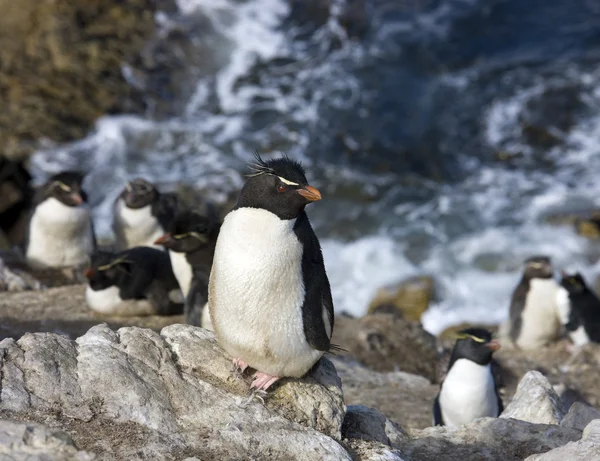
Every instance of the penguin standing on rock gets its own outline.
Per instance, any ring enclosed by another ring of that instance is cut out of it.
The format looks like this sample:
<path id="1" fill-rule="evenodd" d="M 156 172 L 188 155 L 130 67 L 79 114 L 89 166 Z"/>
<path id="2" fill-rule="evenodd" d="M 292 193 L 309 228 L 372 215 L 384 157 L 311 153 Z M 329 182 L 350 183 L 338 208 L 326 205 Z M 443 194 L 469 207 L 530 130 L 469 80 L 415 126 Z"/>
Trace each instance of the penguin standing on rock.
<path id="1" fill-rule="evenodd" d="M 433 425 L 459 426 L 470 422 L 477 418 L 486 417 L 498 417 L 503 410 L 503 405 L 492 373 L 491 364 L 493 353 L 500 348 L 500 344 L 492 338 L 490 332 L 484 329 L 476 328 L 470 328 L 460 332 L 452 352 L 449 367 L 433 406 Z"/>
<path id="2" fill-rule="evenodd" d="M 187 210 L 177 213 L 168 231 L 153 243 L 167 247 L 174 273 L 185 298 L 184 311 L 187 323 L 193 325 L 211 329 L 208 311 L 205 307 L 208 297 L 209 276 L 220 226 L 220 222 L 192 211 Z"/>
<path id="3" fill-rule="evenodd" d="M 175 194 L 161 194 L 153 184 L 141 178 L 137 178 L 127 184 L 115 202 L 114 207 L 113 230 L 116 237 L 116 246 L 119 251 L 138 246 L 148 246 L 163 249 L 154 244 L 155 240 L 166 232 L 176 212 L 178 199 Z"/>
<path id="4" fill-rule="evenodd" d="M 537 349 L 558 338 L 561 330 L 561 323 L 560 319 L 564 310 L 568 308 L 568 297 L 566 292 L 554 279 L 553 267 L 550 258 L 543 256 L 536 256 L 526 260 L 523 275 L 512 296 L 509 315 L 510 327 L 509 333 L 513 342 L 521 349 Z"/>
<path id="5" fill-rule="evenodd" d="M 172 271 L 168 255 L 163 251 L 147 247 L 136 247 L 120 253 L 116 253 L 105 251 L 98 251 L 93 254 L 91 260 L 91 266 L 83 273 L 88 280 L 85 297 L 88 305 L 94 311 L 105 314 L 120 315 L 149 315 L 153 314 L 164 315 L 179 314 L 182 310 L 182 305 L 171 300 L 172 292 L 178 292 L 178 285 Z"/>
<path id="6" fill-rule="evenodd" d="M 589 289 L 583 277 L 580 273 L 575 273 L 571 275 L 564 272 L 562 274 L 561 285 L 567 290 L 569 301 L 569 311 L 563 317 L 563 322 L 568 333 L 571 339 L 576 346 L 580 346 L 586 344 L 590 341 L 600 343 L 600 301 L 594 292 Z"/>
<path id="7" fill-rule="evenodd" d="M 77 266 L 89 263 L 89 258 L 96 246 L 96 242 L 90 208 L 87 202 L 87 196 L 81 186 L 84 175 L 78 172 L 66 171 L 51 177 L 36 193 L 34 200 L 34 207 L 31 214 L 27 230 L 24 250 L 26 259 L 29 265 L 34 268 Z"/>
<path id="8" fill-rule="evenodd" d="M 300 377 L 306 374 L 332 345 L 330 341 L 334 322 L 333 302 L 319 242 L 304 210 L 307 204 L 321 199 L 320 192 L 308 184 L 303 168 L 300 164 L 286 157 L 264 161 L 256 153 L 256 164 L 252 165 L 254 172 L 243 187 L 235 207 L 224 219 L 217 241 L 209 286 L 209 309 L 213 327 L 220 344 L 233 359 L 235 366 L 243 372 L 248 366 L 256 370 L 251 388 L 265 390 L 282 377 Z"/>

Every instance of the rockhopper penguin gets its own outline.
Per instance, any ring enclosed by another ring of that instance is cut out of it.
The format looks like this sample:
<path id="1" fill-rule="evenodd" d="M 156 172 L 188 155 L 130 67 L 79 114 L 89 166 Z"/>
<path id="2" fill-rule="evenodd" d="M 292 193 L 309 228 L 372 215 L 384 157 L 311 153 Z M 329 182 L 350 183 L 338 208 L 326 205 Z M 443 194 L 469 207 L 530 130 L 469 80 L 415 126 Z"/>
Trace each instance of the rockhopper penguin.
<path id="1" fill-rule="evenodd" d="M 576 273 L 569 275 L 563 272 L 561 283 L 568 293 L 569 305 L 568 311 L 563 314 L 563 323 L 571 339 L 576 346 L 580 346 L 592 342 L 600 342 L 600 300 L 593 291 L 589 289 L 583 277 L 580 273 Z"/>
<path id="2" fill-rule="evenodd" d="M 554 280 L 553 268 L 550 258 L 542 256 L 536 256 L 526 260 L 523 275 L 512 296 L 510 307 L 510 337 L 515 344 L 522 349 L 534 349 L 541 347 L 558 338 L 561 330 L 561 312 L 568 308 L 568 299 L 566 291 Z"/>
<path id="3" fill-rule="evenodd" d="M 221 227 L 216 246 L 209 287 L 209 307 L 212 324 L 218 340 L 240 370 L 250 367 L 256 370 L 251 387 L 264 391 L 281 377 L 302 377 L 333 346 L 330 342 L 334 321 L 333 302 L 319 242 L 304 210 L 307 204 L 321 199 L 320 192 L 308 184 L 303 168 L 300 164 L 286 157 L 264 161 L 256 154 L 256 163 L 251 167 L 254 171 L 243 187 L 234 209 L 227 214 Z"/>
<path id="4" fill-rule="evenodd" d="M 488 330 L 477 328 L 470 328 L 460 332 L 452 352 L 449 367 L 433 406 L 433 425 L 459 426 L 481 417 L 497 417 L 504 410 L 491 369 L 492 354 L 500 348 L 500 344 L 494 340 Z"/>
<path id="5" fill-rule="evenodd" d="M 161 194 L 153 184 L 141 178 L 137 178 L 127 184 L 115 202 L 114 207 L 113 229 L 116 239 L 116 246 L 119 251 L 138 246 L 148 246 L 157 248 L 162 250 L 162 247 L 155 245 L 154 241 L 166 232 L 172 221 L 176 212 L 178 200 L 176 194 Z"/>
<path id="6" fill-rule="evenodd" d="M 178 212 L 173 221 L 168 232 L 154 242 L 158 245 L 162 245 L 168 249 L 172 267 L 185 299 L 184 312 L 188 324 L 211 329 L 209 313 L 205 305 L 208 299 L 208 292 L 209 276 L 212 265 L 216 242 L 219 232 L 220 222 L 190 210 Z"/>
<path id="7" fill-rule="evenodd" d="M 96 251 L 91 257 L 91 266 L 84 273 L 89 282 L 86 291 L 86 302 L 91 309 L 100 313 L 116 315 L 149 315 L 154 314 L 163 315 L 180 314 L 183 306 L 171 300 L 174 291 L 180 290 L 172 271 L 168 255 L 163 251 L 147 247 L 136 247 L 120 253 L 115 253 L 107 251 Z"/>
<path id="8" fill-rule="evenodd" d="M 90 208 L 87 202 L 87 197 L 81 186 L 83 178 L 83 174 L 71 171 L 65 171 L 51 177 L 36 193 L 34 199 L 34 207 L 31 214 L 27 230 L 24 250 L 27 262 L 31 267 L 38 268 L 77 266 L 89 263 L 89 258 L 96 246 L 96 242 Z"/>

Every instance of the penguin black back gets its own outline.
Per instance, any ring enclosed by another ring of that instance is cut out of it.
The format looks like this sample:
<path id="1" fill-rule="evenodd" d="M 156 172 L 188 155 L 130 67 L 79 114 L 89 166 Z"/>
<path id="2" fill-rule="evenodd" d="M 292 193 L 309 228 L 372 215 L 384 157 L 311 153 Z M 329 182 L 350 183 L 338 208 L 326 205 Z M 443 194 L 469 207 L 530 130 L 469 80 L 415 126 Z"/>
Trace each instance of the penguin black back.
<path id="1" fill-rule="evenodd" d="M 576 331 L 579 327 L 583 327 L 590 341 L 596 342 L 600 342 L 600 300 L 593 291 L 590 290 L 581 274 L 577 272 L 570 275 L 563 273 L 562 276 L 561 284 L 567 291 L 569 295 L 570 307 L 569 320 L 565 327 L 569 333 Z"/>

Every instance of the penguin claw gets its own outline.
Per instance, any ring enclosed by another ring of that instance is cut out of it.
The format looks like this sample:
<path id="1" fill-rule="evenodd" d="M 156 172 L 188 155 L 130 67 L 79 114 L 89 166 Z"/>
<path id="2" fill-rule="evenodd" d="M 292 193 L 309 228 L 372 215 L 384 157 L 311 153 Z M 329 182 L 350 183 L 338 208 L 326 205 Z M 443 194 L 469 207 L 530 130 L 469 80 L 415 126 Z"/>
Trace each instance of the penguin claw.
<path id="1" fill-rule="evenodd" d="M 280 379 L 279 377 L 270 375 L 262 372 L 257 371 L 254 376 L 254 378 L 250 387 L 252 389 L 260 390 L 265 391 L 274 383 Z"/>
<path id="2" fill-rule="evenodd" d="M 240 359 L 233 359 L 233 374 L 240 377 L 248 367 L 248 364 L 247 364 Z"/>

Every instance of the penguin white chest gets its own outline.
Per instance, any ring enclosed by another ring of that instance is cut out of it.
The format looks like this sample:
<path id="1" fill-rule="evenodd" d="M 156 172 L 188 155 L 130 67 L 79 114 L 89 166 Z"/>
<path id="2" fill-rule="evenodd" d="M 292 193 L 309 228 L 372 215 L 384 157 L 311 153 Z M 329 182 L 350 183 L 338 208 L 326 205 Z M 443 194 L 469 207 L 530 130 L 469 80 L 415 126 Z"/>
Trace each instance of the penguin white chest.
<path id="1" fill-rule="evenodd" d="M 78 265 L 86 263 L 94 248 L 91 217 L 89 207 L 85 204 L 74 207 L 67 206 L 54 198 L 49 198 L 38 205 L 35 209 L 29 224 L 29 238 L 26 253 L 26 257 L 30 265 L 34 267 L 54 267 Z"/>
<path id="2" fill-rule="evenodd" d="M 117 239 L 117 244 L 121 250 L 138 246 L 147 246 L 163 250 L 163 246 L 154 245 L 154 241 L 164 234 L 164 230 L 156 218 L 152 214 L 151 205 L 136 209 L 129 208 L 121 198 L 116 203 L 114 229 Z"/>
<path id="3" fill-rule="evenodd" d="M 490 365 L 480 365 L 468 359 L 458 359 L 451 367 L 444 381 L 440 392 L 439 403 L 444 423 L 449 426 L 460 426 L 480 417 L 498 417 L 498 404 L 495 387 Z"/>
<path id="4" fill-rule="evenodd" d="M 186 254 L 169 250 L 169 255 L 173 272 L 177 280 L 182 292 L 185 298 L 188 295 L 190 288 L 193 276 L 192 268 L 188 261 L 187 262 Z"/>
<path id="5" fill-rule="evenodd" d="M 560 317 L 564 316 L 564 310 L 569 308 L 562 305 L 564 301 L 560 300 L 564 297 L 561 290 L 564 290 L 552 279 L 541 279 L 535 278 L 530 280 L 530 287 L 521 316 L 521 329 L 517 343 L 521 348 L 528 349 L 532 349 L 540 347 L 557 337 L 560 331 Z"/>
<path id="6" fill-rule="evenodd" d="M 221 228 L 216 247 L 209 288 L 209 307 L 213 327 L 222 346 L 234 358 L 240 358 L 254 368 L 269 375 L 298 377 L 305 374 L 323 354 L 310 346 L 306 340 L 303 327 L 302 308 L 304 301 L 304 286 L 301 265 L 303 247 L 293 230 L 295 220 L 281 220 L 275 215 L 263 209 L 241 208 L 228 214 Z"/>

